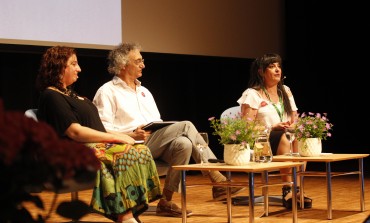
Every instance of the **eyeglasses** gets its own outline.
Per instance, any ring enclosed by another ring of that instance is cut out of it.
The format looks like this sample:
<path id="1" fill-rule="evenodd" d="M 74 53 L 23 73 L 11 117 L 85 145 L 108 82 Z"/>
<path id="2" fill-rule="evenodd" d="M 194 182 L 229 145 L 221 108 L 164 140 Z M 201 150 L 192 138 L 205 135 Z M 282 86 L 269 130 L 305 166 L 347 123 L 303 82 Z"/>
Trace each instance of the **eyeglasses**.
<path id="1" fill-rule="evenodd" d="M 141 59 L 137 59 L 133 61 L 135 65 L 138 65 L 142 63 L 143 65 L 144 63 L 144 59 L 140 58 Z"/>

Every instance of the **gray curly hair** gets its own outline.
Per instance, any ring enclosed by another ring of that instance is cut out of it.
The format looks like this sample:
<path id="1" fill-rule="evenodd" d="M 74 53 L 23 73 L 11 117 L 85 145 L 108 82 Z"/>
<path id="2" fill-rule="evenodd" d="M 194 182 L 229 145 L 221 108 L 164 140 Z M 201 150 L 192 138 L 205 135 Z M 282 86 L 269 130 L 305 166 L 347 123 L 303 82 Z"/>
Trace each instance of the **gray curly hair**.
<path id="1" fill-rule="evenodd" d="M 113 75 L 118 75 L 122 69 L 126 66 L 129 61 L 128 56 L 129 52 L 133 50 L 137 50 L 141 51 L 142 47 L 139 44 L 135 43 L 122 43 L 109 52 L 108 59 L 108 72 Z"/>

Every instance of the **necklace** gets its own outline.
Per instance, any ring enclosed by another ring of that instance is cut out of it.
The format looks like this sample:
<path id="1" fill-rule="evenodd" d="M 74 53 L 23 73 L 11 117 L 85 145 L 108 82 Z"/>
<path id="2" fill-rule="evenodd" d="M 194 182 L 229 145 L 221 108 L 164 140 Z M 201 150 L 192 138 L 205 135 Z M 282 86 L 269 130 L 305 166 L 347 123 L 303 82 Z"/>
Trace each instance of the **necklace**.
<path id="1" fill-rule="evenodd" d="M 64 89 L 62 90 L 53 86 L 47 88 L 54 90 L 55 91 L 57 91 L 65 95 L 73 98 L 78 99 L 79 97 L 75 92 L 69 89 Z"/>
<path id="2" fill-rule="evenodd" d="M 283 118 L 284 108 L 282 101 L 282 98 L 279 94 L 278 96 L 280 104 L 280 110 L 275 103 L 273 103 L 266 89 L 264 87 L 262 88 L 269 101 L 270 101 L 277 112 L 279 116 L 281 122 L 283 122 Z"/>

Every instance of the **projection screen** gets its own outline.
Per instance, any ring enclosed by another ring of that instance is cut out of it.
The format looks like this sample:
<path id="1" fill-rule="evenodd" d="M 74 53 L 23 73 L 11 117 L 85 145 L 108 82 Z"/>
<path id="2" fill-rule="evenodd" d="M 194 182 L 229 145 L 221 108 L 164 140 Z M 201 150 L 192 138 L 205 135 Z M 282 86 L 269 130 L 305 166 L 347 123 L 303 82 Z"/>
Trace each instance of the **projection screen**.
<path id="1" fill-rule="evenodd" d="M 110 49 L 115 45 L 119 44 L 122 40 L 121 0 L 10 0 L 12 1 L 1 0 L 0 9 L 0 43 L 11 44 L 37 45 L 50 46 L 61 44 L 66 44 L 73 47 L 99 49 Z"/>

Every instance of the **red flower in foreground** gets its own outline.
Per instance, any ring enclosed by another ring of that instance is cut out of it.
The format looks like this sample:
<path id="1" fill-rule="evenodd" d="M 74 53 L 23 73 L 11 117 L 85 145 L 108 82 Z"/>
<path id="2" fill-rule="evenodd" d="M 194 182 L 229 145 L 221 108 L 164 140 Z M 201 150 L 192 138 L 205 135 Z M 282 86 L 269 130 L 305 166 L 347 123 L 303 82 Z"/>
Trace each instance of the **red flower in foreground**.
<path id="1" fill-rule="evenodd" d="M 41 216 L 34 221 L 31 216 L 22 205 L 22 201 L 31 201 L 38 207 L 44 209 L 43 205 L 38 196 L 34 196 L 30 194 L 29 189 L 43 189 L 45 185 L 52 185 L 55 191 L 63 187 L 63 182 L 68 179 L 73 179 L 79 182 L 90 182 L 94 180 L 97 172 L 100 168 L 100 161 L 95 155 L 94 151 L 83 144 L 69 140 L 59 138 L 53 128 L 45 122 L 38 122 L 26 117 L 22 112 L 5 111 L 0 98 L 0 183 L 1 187 L 0 196 L 0 222 L 40 222 L 44 222 Z"/>
<path id="2" fill-rule="evenodd" d="M 14 165 L 21 159 L 26 158 L 36 163 L 43 163 L 59 173 L 58 177 L 65 178 L 73 177 L 73 173 L 76 169 L 80 170 L 85 169 L 90 171 L 93 170 L 97 171 L 100 167 L 100 163 L 96 156 L 94 151 L 87 147 L 83 144 L 68 140 L 59 138 L 53 128 L 45 122 L 37 122 L 30 118 L 25 117 L 23 113 L 19 112 L 9 112 L 2 110 L 0 118 L 0 162 L 6 166 Z"/>

